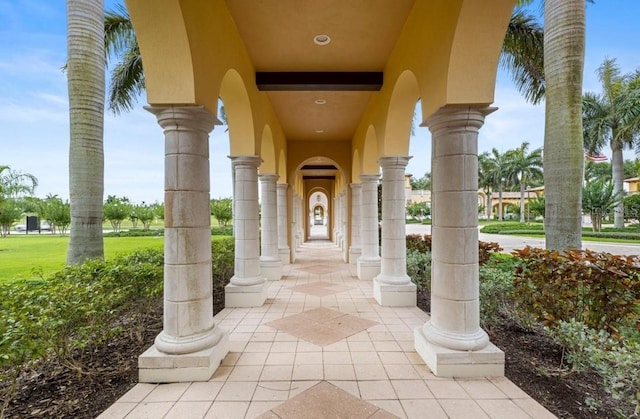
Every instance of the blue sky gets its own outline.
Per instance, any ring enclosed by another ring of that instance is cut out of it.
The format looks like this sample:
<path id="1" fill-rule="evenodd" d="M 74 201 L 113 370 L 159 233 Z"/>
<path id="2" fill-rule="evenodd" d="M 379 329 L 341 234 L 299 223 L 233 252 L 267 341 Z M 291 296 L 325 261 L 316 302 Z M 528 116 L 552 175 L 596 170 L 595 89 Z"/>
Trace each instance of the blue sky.
<path id="1" fill-rule="evenodd" d="M 66 78 L 61 69 L 66 59 L 66 6 L 64 0 L 0 0 L 0 124 L 4 130 L 0 142 L 0 164 L 35 175 L 41 181 L 35 195 L 43 197 L 50 193 L 68 198 L 68 106 Z M 153 116 L 141 108 L 145 102 L 144 96 L 133 112 L 115 117 L 105 112 L 105 195 L 127 196 L 135 202 L 163 201 L 163 135 Z M 587 42 L 584 79 L 585 91 L 600 91 L 595 71 L 606 57 L 616 58 L 624 73 L 640 68 L 640 26 L 636 23 L 640 12 L 640 0 L 598 0 L 587 6 Z M 494 147 L 502 151 L 515 147 L 528 140 L 533 148 L 542 146 L 544 133 L 544 105 L 532 106 L 526 103 L 515 90 L 508 76 L 499 72 L 494 105 L 500 109 L 488 117 L 480 135 L 479 151 L 489 150 Z M 223 129 L 219 127 L 212 132 L 210 142 L 211 156 L 212 198 L 232 196 L 228 141 Z M 427 128 L 416 128 L 416 135 L 411 141 L 410 154 L 414 156 L 406 171 L 420 177 L 430 169 L 430 136 Z M 626 151 L 625 158 L 634 158 L 632 152 Z M 107 0 L 107 8 L 116 2 Z"/>

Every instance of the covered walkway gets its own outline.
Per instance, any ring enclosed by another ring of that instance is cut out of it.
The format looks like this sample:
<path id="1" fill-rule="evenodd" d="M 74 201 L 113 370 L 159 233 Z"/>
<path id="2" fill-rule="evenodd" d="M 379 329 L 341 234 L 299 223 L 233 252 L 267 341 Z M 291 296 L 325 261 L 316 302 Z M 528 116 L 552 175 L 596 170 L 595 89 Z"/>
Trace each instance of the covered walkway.
<path id="1" fill-rule="evenodd" d="M 203 382 L 178 382 L 166 384 L 139 383 L 99 417 L 104 418 L 309 418 L 388 418 L 553 418 L 551 414 L 506 378 L 441 378 L 434 376 L 414 348 L 414 329 L 424 325 L 429 317 L 417 307 L 382 307 L 374 300 L 371 282 L 357 279 L 355 266 L 344 262 L 338 245 L 320 238 L 325 232 L 314 226 L 309 240 L 298 248 L 295 263 L 285 265 L 282 280 L 268 282 L 268 299 L 261 307 L 225 309 L 214 317 L 216 325 L 229 333 L 230 350 L 211 379 Z"/>

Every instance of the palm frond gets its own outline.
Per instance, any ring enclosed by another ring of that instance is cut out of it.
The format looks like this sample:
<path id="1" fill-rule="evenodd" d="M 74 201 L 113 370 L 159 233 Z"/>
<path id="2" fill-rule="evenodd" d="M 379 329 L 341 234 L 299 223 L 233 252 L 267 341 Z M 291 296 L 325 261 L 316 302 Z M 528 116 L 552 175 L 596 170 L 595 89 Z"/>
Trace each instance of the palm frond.
<path id="1" fill-rule="evenodd" d="M 141 59 L 137 44 L 134 49 L 126 51 L 122 56 L 122 60 L 113 69 L 111 75 L 109 92 L 108 107 L 114 114 L 118 114 L 124 111 L 128 111 L 132 110 L 137 98 L 145 89 L 145 82 Z"/>
<path id="2" fill-rule="evenodd" d="M 503 44 L 500 62 L 501 67 L 509 72 L 518 90 L 529 102 L 536 104 L 541 101 L 545 93 L 544 68 L 544 53 L 543 49 L 544 39 L 544 33 L 542 27 L 536 22 L 536 18 L 521 9 L 516 9 L 511 18 Z"/>

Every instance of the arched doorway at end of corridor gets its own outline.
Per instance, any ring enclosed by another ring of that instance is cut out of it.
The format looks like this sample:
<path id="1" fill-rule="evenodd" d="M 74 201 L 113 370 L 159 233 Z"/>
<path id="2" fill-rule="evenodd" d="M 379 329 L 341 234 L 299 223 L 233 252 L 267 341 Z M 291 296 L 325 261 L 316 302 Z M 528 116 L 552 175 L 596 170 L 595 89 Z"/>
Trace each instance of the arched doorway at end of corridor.
<path id="1" fill-rule="evenodd" d="M 309 209 L 309 223 L 308 221 L 309 230 L 308 234 L 309 240 L 329 240 L 329 234 L 328 230 L 329 222 L 329 217 L 328 196 L 324 191 L 318 190 L 312 192 L 309 197 L 308 207 Z"/>

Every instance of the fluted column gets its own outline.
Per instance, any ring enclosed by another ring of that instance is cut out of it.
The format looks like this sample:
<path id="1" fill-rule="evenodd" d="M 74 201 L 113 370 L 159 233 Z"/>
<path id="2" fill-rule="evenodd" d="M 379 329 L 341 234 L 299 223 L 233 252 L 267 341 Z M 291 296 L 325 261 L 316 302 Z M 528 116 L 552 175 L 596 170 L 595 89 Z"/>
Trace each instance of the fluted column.
<path id="1" fill-rule="evenodd" d="M 360 234 L 361 218 L 360 214 L 361 208 L 361 201 L 362 191 L 361 184 L 357 183 L 350 184 L 351 192 L 351 243 L 349 249 L 349 261 L 351 265 L 357 265 L 357 260 L 361 253 Z"/>
<path id="2" fill-rule="evenodd" d="M 235 234 L 235 257 L 234 274 L 229 283 L 225 288 L 225 307 L 254 307 L 261 306 L 266 299 L 266 289 L 265 278 L 261 275 L 259 251 L 260 250 L 259 235 L 258 177 L 257 170 L 262 161 L 259 156 L 231 156 L 232 166 L 235 173 L 234 191 L 236 212 L 234 216 Z"/>
<path id="3" fill-rule="evenodd" d="M 168 382 L 180 377 L 180 381 L 205 381 L 209 379 L 229 350 L 227 334 L 215 325 L 213 318 L 209 184 L 209 157 L 208 136 L 216 121 L 212 114 L 202 106 L 170 106 L 146 108 L 155 115 L 164 131 L 165 143 L 165 191 L 164 304 L 163 331 L 156 337 L 154 345 L 139 358 L 139 378 L 141 382 Z M 198 368 L 181 367 L 176 365 L 191 365 L 197 362 Z"/>
<path id="4" fill-rule="evenodd" d="M 443 107 L 426 121 L 432 133 L 432 204 L 433 208 L 432 243 L 431 319 L 421 328 L 416 329 L 416 350 L 435 374 L 443 376 L 473 376 L 504 375 L 504 354 L 489 342 L 489 337 L 479 326 L 479 292 L 477 208 L 478 173 L 477 150 L 478 129 L 483 125 L 485 117 L 493 108 L 477 108 L 466 106 Z"/>
<path id="5" fill-rule="evenodd" d="M 288 184 L 283 183 L 281 184 L 277 184 L 277 225 L 278 247 L 278 254 L 280 259 L 283 264 L 290 264 L 290 249 L 288 244 L 287 223 L 287 194 Z"/>
<path id="6" fill-rule="evenodd" d="M 381 272 L 374 280 L 374 297 L 381 306 L 416 306 L 416 286 L 406 272 L 406 227 L 405 213 L 406 201 L 404 185 L 405 177 L 405 169 L 411 157 L 405 156 L 388 156 L 378 159 L 383 171 L 382 180 L 382 227 Z"/>
<path id="7" fill-rule="evenodd" d="M 380 273 L 379 239 L 378 222 L 378 202 L 377 187 L 380 176 L 377 174 L 364 174 L 360 176 L 362 187 L 361 228 L 361 246 L 362 252 L 357 263 L 357 270 L 358 278 L 362 280 L 371 280 Z"/>
<path id="8" fill-rule="evenodd" d="M 277 197 L 276 185 L 279 175 L 273 174 L 263 174 L 259 176 L 261 187 L 261 213 L 260 218 L 261 233 L 260 237 L 261 243 L 261 250 L 260 261 L 261 275 L 268 280 L 280 280 L 282 276 L 282 263 L 278 254 Z"/>

